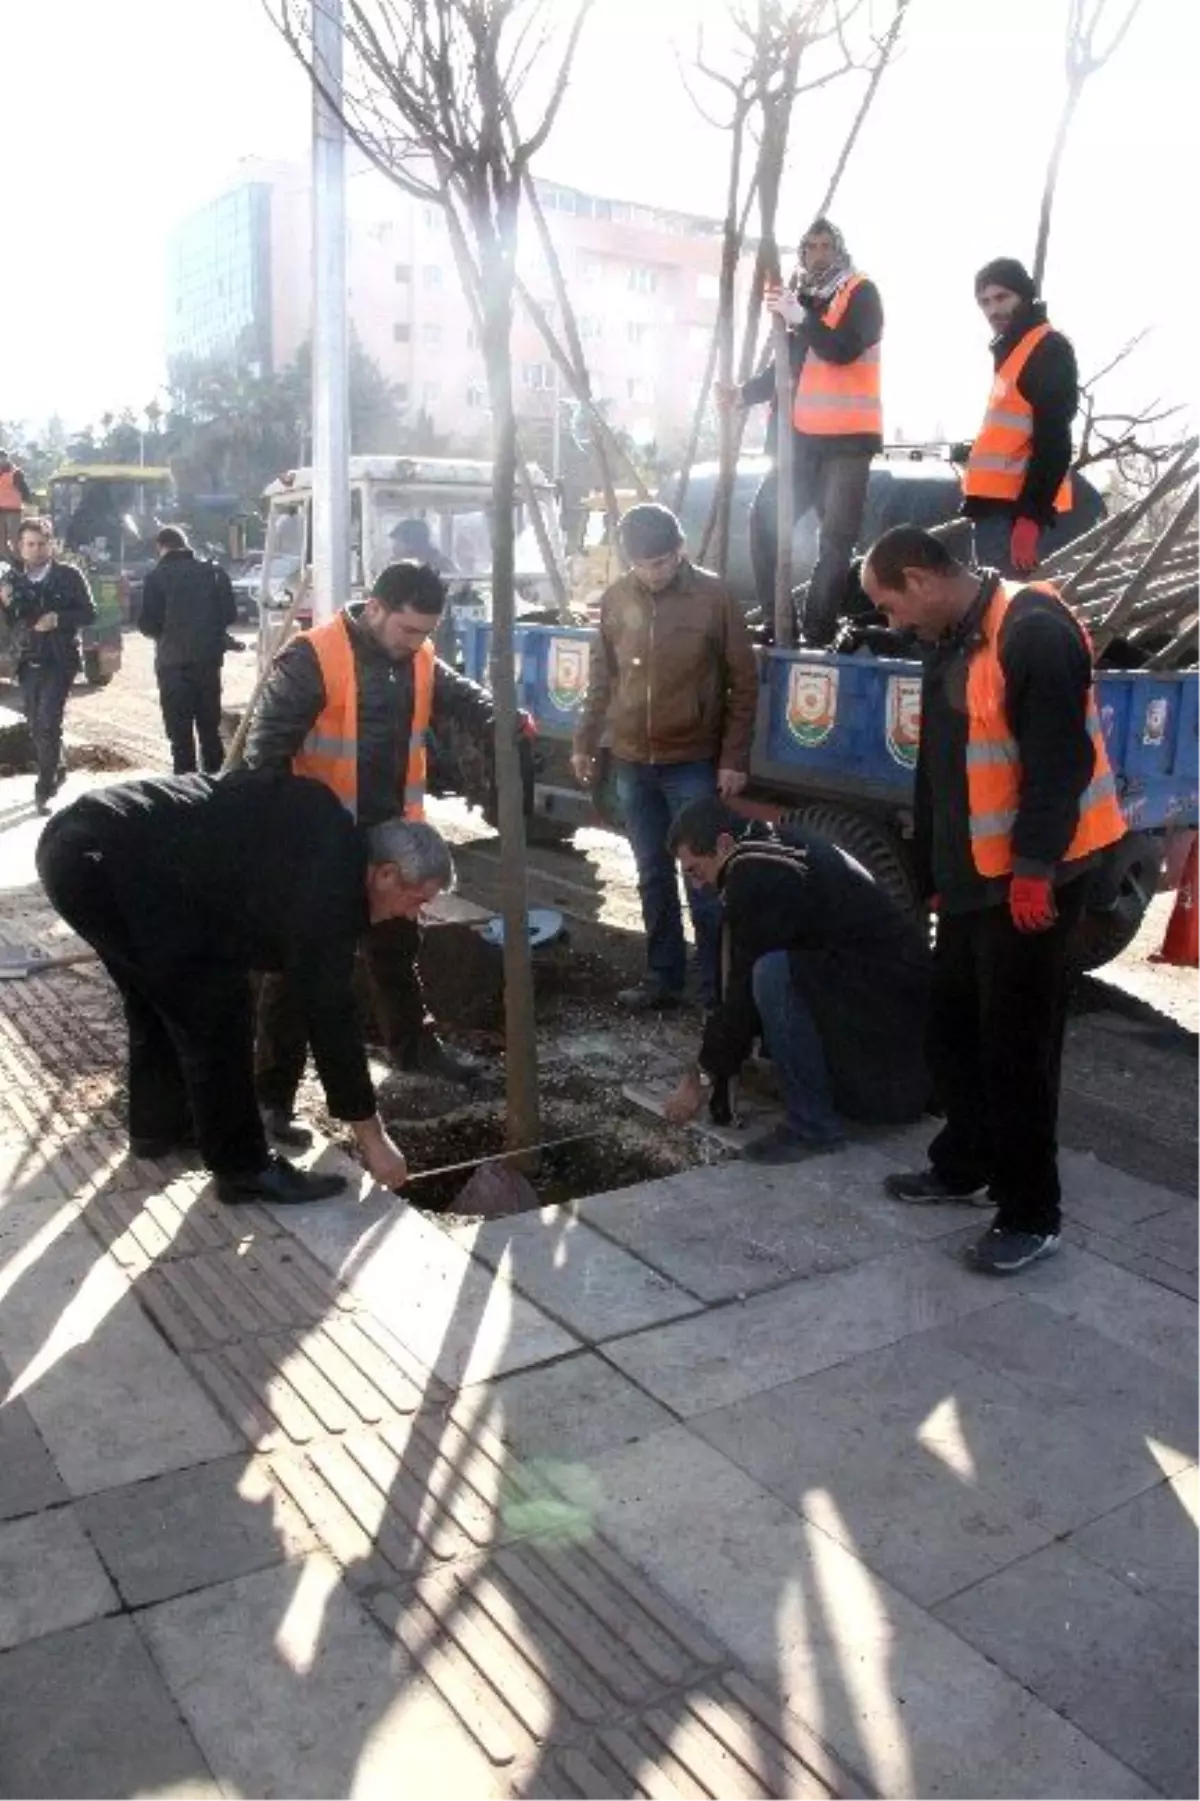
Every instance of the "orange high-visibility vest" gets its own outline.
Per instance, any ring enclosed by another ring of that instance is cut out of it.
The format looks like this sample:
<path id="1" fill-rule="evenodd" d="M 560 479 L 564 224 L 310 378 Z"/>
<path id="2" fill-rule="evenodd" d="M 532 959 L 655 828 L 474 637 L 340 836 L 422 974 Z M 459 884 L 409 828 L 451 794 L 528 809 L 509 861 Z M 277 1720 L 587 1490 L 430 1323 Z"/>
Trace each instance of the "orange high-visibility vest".
<path id="1" fill-rule="evenodd" d="M 795 392 L 792 424 L 798 433 L 820 436 L 874 434 L 882 436 L 880 345 L 871 345 L 852 363 L 841 365 L 826 361 L 810 346 L 806 353 Z M 854 293 L 866 278 L 857 274 L 839 290 L 824 316 L 824 323 L 833 329 L 841 322 Z"/>
<path id="2" fill-rule="evenodd" d="M 1012 832 L 1020 802 L 1022 779 L 1018 745 L 1012 734 L 1005 707 L 1005 678 L 998 647 L 1004 616 L 1021 586 L 1000 582 L 982 621 L 983 642 L 970 659 L 966 692 L 968 719 L 967 767 L 970 840 L 975 867 L 984 878 L 1009 875 L 1013 867 Z M 1092 686 L 1089 693 L 1086 724 L 1095 751 L 1092 779 L 1079 800 L 1079 822 L 1063 859 L 1072 862 L 1123 838 L 1125 830 Z M 1048 596 L 1066 612 L 1071 613 L 1050 584 L 1036 583 L 1024 585 Z"/>
<path id="3" fill-rule="evenodd" d="M 983 425 L 973 445 L 963 479 L 964 496 L 1016 502 L 1021 495 L 1032 449 L 1034 411 L 1018 387 L 1019 378 L 1032 352 L 1052 328 L 1045 322 L 1026 332 L 995 373 Z M 1069 512 L 1073 503 L 1072 485 L 1069 474 L 1062 482 L 1053 500 L 1056 512 Z"/>
<path id="4" fill-rule="evenodd" d="M 355 819 L 358 814 L 358 684 L 354 652 L 345 615 L 341 614 L 298 635 L 310 643 L 320 667 L 326 702 L 291 765 L 296 774 L 315 778 L 331 788 Z M 423 819 L 427 767 L 426 744 L 433 703 L 435 653 L 432 644 L 426 641 L 413 657 L 413 709 L 406 771 L 397 793 L 405 819 Z"/>
<path id="5" fill-rule="evenodd" d="M 16 484 L 15 473 L 11 471 L 0 473 L 0 512 L 22 512 L 23 500 Z"/>

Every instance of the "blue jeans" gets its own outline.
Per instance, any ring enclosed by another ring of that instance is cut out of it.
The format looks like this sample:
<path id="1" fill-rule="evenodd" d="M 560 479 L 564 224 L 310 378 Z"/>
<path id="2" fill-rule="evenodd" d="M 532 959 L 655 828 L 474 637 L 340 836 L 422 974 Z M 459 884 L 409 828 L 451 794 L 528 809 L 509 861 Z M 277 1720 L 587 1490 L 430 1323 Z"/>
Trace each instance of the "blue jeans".
<path id="1" fill-rule="evenodd" d="M 647 965 L 652 982 L 671 993 L 682 993 L 686 977 L 686 952 L 679 892 L 680 872 L 667 847 L 668 832 L 676 816 L 692 801 L 716 794 L 716 772 L 713 763 L 643 764 L 614 759 L 617 792 L 636 866 L 647 941 Z M 718 991 L 719 945 L 722 911 L 718 894 L 686 884 L 696 943 L 696 962 L 705 1001 L 715 999 Z"/>
<path id="2" fill-rule="evenodd" d="M 974 553 L 976 566 L 996 569 L 1006 579 L 1018 579 L 1018 574 L 1010 560 L 1011 537 L 1014 520 L 1009 514 L 995 513 L 973 520 Z M 1063 534 L 1057 522 L 1040 528 L 1038 547 L 1039 563 L 1047 558 L 1063 544 Z M 1031 572 L 1025 579 L 1032 579 L 1035 572 Z"/>
<path id="3" fill-rule="evenodd" d="M 822 1039 L 813 1015 L 793 981 L 788 951 L 778 949 L 756 960 L 752 974 L 753 995 L 767 1053 L 774 1067 L 784 1099 L 787 1124 L 798 1135 L 815 1144 L 842 1138 L 842 1126 L 834 1107 L 830 1078 Z"/>

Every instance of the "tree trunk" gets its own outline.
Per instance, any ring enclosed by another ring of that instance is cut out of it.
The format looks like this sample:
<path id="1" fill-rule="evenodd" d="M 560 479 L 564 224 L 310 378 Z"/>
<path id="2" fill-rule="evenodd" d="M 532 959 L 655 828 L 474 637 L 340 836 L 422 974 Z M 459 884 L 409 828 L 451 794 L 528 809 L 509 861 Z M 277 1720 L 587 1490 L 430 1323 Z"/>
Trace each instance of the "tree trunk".
<path id="1" fill-rule="evenodd" d="M 1082 92 L 1083 82 L 1078 77 L 1069 83 L 1047 168 L 1040 211 L 1037 238 L 1031 278 L 1040 293 L 1046 265 L 1052 213 L 1060 165 L 1070 127 Z"/>
<path id="2" fill-rule="evenodd" d="M 795 644 L 794 612 L 792 598 L 792 548 L 795 519 L 793 471 L 794 437 L 791 424 L 792 402 L 792 379 L 788 335 L 783 320 L 777 317 L 772 321 L 772 332 L 776 395 L 777 551 L 775 582 L 774 638 L 777 648 L 790 648 Z"/>

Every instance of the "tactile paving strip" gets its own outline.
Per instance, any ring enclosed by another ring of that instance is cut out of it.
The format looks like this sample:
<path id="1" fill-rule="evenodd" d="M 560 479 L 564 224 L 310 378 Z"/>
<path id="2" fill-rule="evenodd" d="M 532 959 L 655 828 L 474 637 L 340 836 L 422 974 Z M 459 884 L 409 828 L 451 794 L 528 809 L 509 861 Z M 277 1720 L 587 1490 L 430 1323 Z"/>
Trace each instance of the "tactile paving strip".
<path id="1" fill-rule="evenodd" d="M 173 1159 L 151 1174 L 150 1166 L 128 1158 L 120 1183 L 106 1184 L 90 1202 L 85 1213 L 88 1226 L 124 1268 L 133 1273 L 154 1264 L 247 1245 L 282 1236 L 282 1230 L 266 1209 L 253 1205 L 226 1207 L 214 1199 L 206 1172 L 184 1169 L 148 1193 L 146 1187 L 175 1165 Z"/>

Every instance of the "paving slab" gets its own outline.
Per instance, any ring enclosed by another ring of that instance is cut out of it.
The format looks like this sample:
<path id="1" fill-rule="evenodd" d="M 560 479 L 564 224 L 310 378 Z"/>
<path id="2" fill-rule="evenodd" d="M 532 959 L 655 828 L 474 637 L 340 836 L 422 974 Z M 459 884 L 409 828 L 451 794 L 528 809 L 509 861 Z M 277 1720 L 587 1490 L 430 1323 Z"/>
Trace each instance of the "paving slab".
<path id="1" fill-rule="evenodd" d="M 140 1617 L 142 1625 L 178 1705 L 219 1780 L 231 1793 L 304 1797 L 391 1798 L 489 1797 L 503 1792 L 501 1777 L 396 1641 L 389 1642 L 346 1589 L 336 1565 L 322 1553 L 297 1563 L 276 1567 L 163 1604 Z"/>
<path id="2" fill-rule="evenodd" d="M 143 1606 L 303 1555 L 317 1548 L 315 1535 L 289 1498 L 272 1483 L 265 1462 L 240 1456 L 169 1474 L 85 1498 L 77 1504 L 78 1516 L 129 1606 Z"/>
<path id="3" fill-rule="evenodd" d="M 26 1404 L 68 1488 L 77 1495 L 200 1463 L 236 1451 L 238 1443 L 137 1305 L 127 1278 L 78 1222 L 66 1216 L 28 1245 L 0 1273 L 0 1348 L 13 1378 L 13 1391 Z"/>
<path id="4" fill-rule="evenodd" d="M 1038 1289 L 1039 1303 L 1094 1327 L 1102 1335 L 1137 1352 L 1168 1369 L 1193 1377 L 1198 1363 L 1197 1310 L 1189 1300 L 1083 1251 L 1055 1259 L 1057 1280 Z"/>
<path id="5" fill-rule="evenodd" d="M 682 1416 L 711 1411 L 935 1325 L 989 1308 L 1002 1298 L 996 1285 L 965 1269 L 946 1249 L 936 1246 L 905 1250 L 822 1278 L 795 1282 L 779 1290 L 711 1310 L 703 1316 L 660 1327 L 611 1344 L 605 1354 L 633 1380 Z"/>
<path id="6" fill-rule="evenodd" d="M 1185 1269 L 1174 1258 L 1170 1261 L 1138 1247 L 1137 1238 L 1117 1238 L 1098 1230 L 1082 1226 L 1077 1222 L 1070 1222 L 1068 1229 L 1070 1239 L 1104 1260 L 1116 1264 L 1158 1285 L 1169 1289 L 1194 1302 L 1200 1297 L 1200 1283 L 1195 1272 Z"/>
<path id="7" fill-rule="evenodd" d="M 521 1456 L 571 1462 L 587 1460 L 599 1452 L 674 1424 L 674 1416 L 595 1353 L 585 1352 L 462 1391 L 451 1416 L 465 1427 L 485 1426 Z"/>
<path id="8" fill-rule="evenodd" d="M 79 1521 L 69 1508 L 63 1508 L 0 1523 L 0 1650 L 92 1620 L 117 1609 L 118 1599 Z"/>
<path id="9" fill-rule="evenodd" d="M 1148 1596 L 1173 1614 L 1194 1634 L 1197 1616 L 1197 1528 L 1200 1517 L 1200 1472 L 1194 1465 L 1075 1531 L 1066 1541 L 1073 1550 L 1100 1565 L 1140 1594 Z"/>
<path id="10" fill-rule="evenodd" d="M 25 1405 L 15 1398 L 0 1402 L 0 1520 L 38 1511 L 67 1499 L 68 1493 Z M 8 1394 L 11 1378 L 0 1363 L 0 1393 Z"/>
<path id="11" fill-rule="evenodd" d="M 954 1231 L 973 1218 L 969 1209 L 941 1207 L 904 1209 L 887 1200 L 881 1182 L 892 1162 L 872 1147 L 858 1146 L 784 1170 L 760 1169 L 738 1162 L 690 1172 L 584 1200 L 577 1209 L 582 1218 L 706 1301 L 721 1300 L 775 1286 L 796 1277 L 825 1274 L 921 1240 Z"/>
<path id="12" fill-rule="evenodd" d="M 753 1677 L 774 1687 L 784 1705 L 815 1728 L 848 1767 L 861 1771 L 881 1795 L 962 1797 L 1132 1797 L 1153 1793 L 1142 1779 L 924 1610 L 890 1587 L 817 1523 L 817 1498 L 809 1498 L 814 1517 L 802 1520 L 723 1456 L 680 1426 L 602 1457 L 596 1469 L 602 1490 L 601 1527 L 618 1548 L 729 1647 Z M 831 1493 L 825 1503 L 831 1523 L 838 1503 Z"/>
<path id="13" fill-rule="evenodd" d="M 701 1310 L 703 1303 L 656 1270 L 590 1228 L 569 1206 L 545 1208 L 512 1217 L 454 1227 L 449 1235 L 471 1255 L 494 1270 L 582 1340 L 593 1343 Z"/>
<path id="14" fill-rule="evenodd" d="M 1195 1274 L 1199 1261 L 1197 1204 L 1192 1201 L 1142 1222 L 1135 1235 L 1137 1242 L 1148 1252 Z"/>
<path id="15" fill-rule="evenodd" d="M 1066 1216 L 1117 1235 L 1135 1233 L 1139 1224 L 1178 1208 L 1179 1196 L 1174 1191 L 1142 1179 L 1099 1159 L 1093 1152 L 1060 1149 L 1059 1160 Z"/>
<path id="16" fill-rule="evenodd" d="M 1052 1545 L 943 1604 L 934 1611 L 979 1649 L 1166 1795 L 1189 1796 L 1197 1793 L 1197 1670 L 1194 1629 L 1167 1610 L 1063 1545 Z"/>
<path id="17" fill-rule="evenodd" d="M 30 1642 L 0 1656 L 0 1792 L 8 1796 L 123 1798 L 131 1796 L 219 1797 L 222 1793 L 130 1619 L 113 1617 Z"/>

